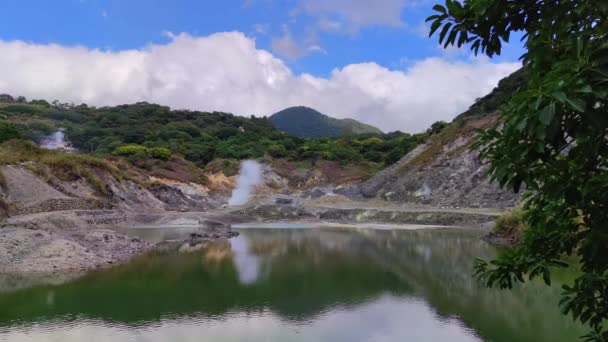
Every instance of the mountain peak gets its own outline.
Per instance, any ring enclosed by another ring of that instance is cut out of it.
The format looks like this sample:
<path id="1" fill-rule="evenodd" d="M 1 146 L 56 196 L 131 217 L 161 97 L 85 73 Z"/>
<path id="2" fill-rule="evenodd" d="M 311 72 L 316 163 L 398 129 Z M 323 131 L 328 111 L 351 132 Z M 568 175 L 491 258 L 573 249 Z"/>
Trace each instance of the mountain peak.
<path id="1" fill-rule="evenodd" d="M 381 130 L 373 126 L 362 123 L 354 119 L 337 119 L 324 114 L 312 108 L 304 106 L 293 106 L 280 111 L 272 115 L 270 119 L 275 128 L 293 135 L 300 137 L 336 137 L 346 135 L 373 134 L 384 134 Z"/>

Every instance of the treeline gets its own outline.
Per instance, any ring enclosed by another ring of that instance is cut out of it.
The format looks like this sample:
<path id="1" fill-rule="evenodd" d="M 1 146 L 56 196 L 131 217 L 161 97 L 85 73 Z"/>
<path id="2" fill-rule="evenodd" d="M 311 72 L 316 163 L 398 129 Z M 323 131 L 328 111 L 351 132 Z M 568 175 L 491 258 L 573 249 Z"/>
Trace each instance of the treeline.
<path id="1" fill-rule="evenodd" d="M 0 120 L 13 123 L 16 130 L 23 137 L 38 142 L 60 127 L 64 129 L 67 136 L 77 149 L 83 152 L 106 155 L 113 154 L 136 158 L 160 156 L 167 159 L 167 153 L 178 155 L 202 167 L 214 159 L 237 159 L 258 158 L 268 155 L 278 158 L 296 161 L 305 160 L 333 160 L 345 163 L 365 161 L 385 165 L 394 163 L 423 141 L 429 133 L 409 134 L 398 132 L 380 135 L 350 136 L 335 138 L 298 138 L 276 130 L 267 117 L 244 117 L 218 112 L 211 113 L 185 110 L 172 110 L 168 107 L 143 102 L 130 105 L 97 108 L 84 105 L 62 104 L 57 102 L 49 103 L 43 100 L 27 101 L 24 97 L 14 98 L 7 95 L 0 95 Z"/>

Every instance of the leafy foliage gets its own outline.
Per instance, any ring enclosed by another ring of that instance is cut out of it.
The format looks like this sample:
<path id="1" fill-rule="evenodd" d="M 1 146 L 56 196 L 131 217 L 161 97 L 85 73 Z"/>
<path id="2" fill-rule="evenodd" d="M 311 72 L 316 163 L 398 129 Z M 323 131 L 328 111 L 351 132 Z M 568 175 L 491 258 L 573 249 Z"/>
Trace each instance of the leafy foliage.
<path id="1" fill-rule="evenodd" d="M 432 135 L 437 134 L 444 130 L 449 124 L 447 122 L 443 121 L 438 121 L 434 123 L 433 123 L 429 129 L 427 129 L 427 134 Z"/>
<path id="2" fill-rule="evenodd" d="M 149 157 L 157 159 L 165 160 L 169 160 L 171 157 L 171 152 L 169 149 L 162 147 L 156 147 L 148 148 L 144 146 L 135 144 L 121 146 L 115 149 L 113 153 L 114 155 L 130 157 L 141 158 L 145 158 Z"/>
<path id="3" fill-rule="evenodd" d="M 520 246 L 489 262 L 479 260 L 475 270 L 489 285 L 510 288 L 514 283 L 541 276 L 547 284 L 551 284 L 551 268 L 568 266 L 562 260 L 565 255 L 577 255 L 583 274 L 570 286 L 565 286 L 561 308 L 576 319 L 591 326 L 593 331 L 583 338 L 588 341 L 608 341 L 606 321 L 608 317 L 608 175 L 608 115 L 607 111 L 608 81 L 608 3 L 604 1 L 539 1 L 535 0 L 507 1 L 468 0 L 463 2 L 447 0 L 445 6 L 437 5 L 433 8 L 437 13 L 426 20 L 432 21 L 431 34 L 439 32 L 439 41 L 446 47 L 450 45 L 467 45 L 476 53 L 484 53 L 490 57 L 499 54 L 504 43 L 509 41 L 511 32 L 522 31 L 527 51 L 522 57 L 527 81 L 501 111 L 504 127 L 481 133 L 476 147 L 482 147 L 481 157 L 491 160 L 490 174 L 502 185 L 518 191 L 524 186 L 527 190 L 523 213 L 529 227 Z"/>
<path id="4" fill-rule="evenodd" d="M 247 118 L 225 113 L 210 113 L 181 110 L 171 110 L 167 107 L 142 102 L 137 104 L 97 108 L 81 105 L 77 106 L 55 102 L 49 108 L 36 99 L 36 103 L 18 103 L 6 100 L 5 106 L 0 106 L 0 112 L 7 120 L 15 122 L 22 136 L 38 142 L 43 137 L 60 127 L 66 128 L 66 134 L 70 140 L 80 151 L 98 154 L 112 154 L 129 157 L 140 157 L 169 158 L 173 155 L 180 155 L 202 168 L 214 159 L 237 160 L 270 156 L 294 161 L 307 160 L 313 161 L 325 159 L 347 163 L 370 161 L 381 166 L 395 162 L 426 138 L 424 134 L 411 135 L 398 132 L 388 134 L 347 136 L 336 138 L 299 138 L 276 130 L 268 118 L 251 117 Z"/>
<path id="5" fill-rule="evenodd" d="M 21 136 L 16 126 L 12 123 L 0 120 L 0 143 L 13 139 L 17 139 L 21 137 Z"/>

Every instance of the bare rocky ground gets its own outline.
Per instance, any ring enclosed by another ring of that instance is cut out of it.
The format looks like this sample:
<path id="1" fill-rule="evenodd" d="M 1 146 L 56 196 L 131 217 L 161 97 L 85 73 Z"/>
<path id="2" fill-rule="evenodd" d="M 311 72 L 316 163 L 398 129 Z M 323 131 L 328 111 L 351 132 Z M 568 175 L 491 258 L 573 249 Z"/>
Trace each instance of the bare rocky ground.
<path id="1" fill-rule="evenodd" d="M 475 139 L 475 129 L 489 127 L 495 124 L 498 116 L 491 115 L 483 117 L 476 117 L 464 120 L 461 126 L 452 125 L 447 129 L 416 148 L 398 162 L 364 182 L 335 190 L 339 193 L 354 199 L 380 199 L 390 202 L 411 205 L 424 205 L 437 208 L 489 208 L 502 209 L 514 207 L 521 199 L 520 195 L 499 187 L 497 183 L 490 181 L 487 174 L 488 166 L 478 159 L 478 151 L 471 151 L 470 147 Z"/>
<path id="2" fill-rule="evenodd" d="M 210 195 L 198 186 L 191 184 L 166 185 L 158 182 L 148 189 L 127 180 L 120 182 L 110 177 L 104 178 L 113 195 L 109 198 L 100 197 L 85 181 L 61 182 L 55 181 L 52 185 L 35 174 L 26 166 L 5 166 L 0 169 L 7 185 L 0 191 L 0 198 L 8 209 L 9 217 L 0 222 L 0 283 L 26 283 L 32 279 L 39 281 L 52 281 L 57 274 L 79 274 L 85 271 L 107 267 L 126 261 L 155 247 L 153 243 L 117 232 L 115 228 L 135 225 L 154 224 L 160 225 L 188 218 L 191 224 L 198 224 L 201 214 L 196 212 L 182 213 L 182 211 L 203 211 L 220 206 L 226 198 Z M 225 238 L 232 236 L 229 226 L 206 226 L 204 221 L 200 236 L 206 239 Z"/>

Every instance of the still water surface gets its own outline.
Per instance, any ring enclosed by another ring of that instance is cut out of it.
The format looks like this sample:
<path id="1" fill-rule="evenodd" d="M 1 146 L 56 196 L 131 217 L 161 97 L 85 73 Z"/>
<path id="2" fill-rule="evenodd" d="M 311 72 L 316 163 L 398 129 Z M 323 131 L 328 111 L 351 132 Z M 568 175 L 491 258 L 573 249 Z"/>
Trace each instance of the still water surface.
<path id="1" fill-rule="evenodd" d="M 7 341 L 346 341 L 556 341 L 574 341 L 585 331 L 560 315 L 556 305 L 559 297 L 559 289 L 533 283 L 510 292 L 481 288 L 471 276 L 471 268 L 475 257 L 493 257 L 495 249 L 479 239 L 479 232 L 453 229 L 413 230 L 337 229 L 256 229 L 240 229 L 241 235 L 229 242 L 217 242 L 187 253 L 158 253 L 137 258 L 128 264 L 94 273 L 61 285 L 0 291 L 0 340 Z"/>

